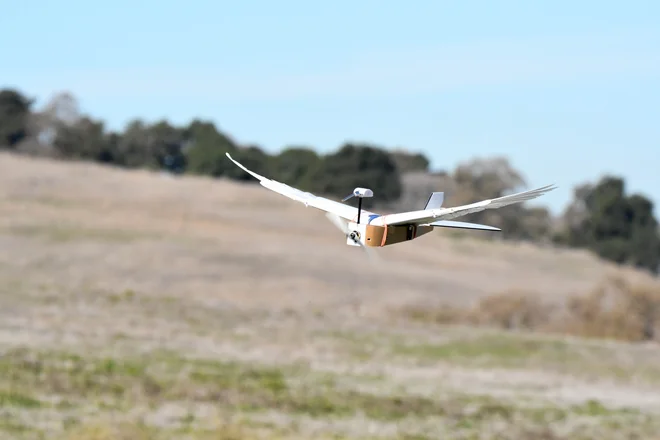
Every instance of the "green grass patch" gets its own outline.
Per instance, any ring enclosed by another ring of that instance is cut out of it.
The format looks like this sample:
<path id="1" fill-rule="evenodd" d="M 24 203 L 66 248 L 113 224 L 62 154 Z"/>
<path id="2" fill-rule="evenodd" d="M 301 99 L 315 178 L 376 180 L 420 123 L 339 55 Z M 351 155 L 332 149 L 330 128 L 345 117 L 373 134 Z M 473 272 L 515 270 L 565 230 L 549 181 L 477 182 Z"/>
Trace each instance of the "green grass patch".
<path id="1" fill-rule="evenodd" d="M 593 424 L 624 433 L 632 429 L 645 433 L 660 431 L 660 422 L 642 416 L 634 411 L 612 409 L 594 401 L 572 407 L 536 406 L 517 399 L 498 399 L 486 396 L 445 393 L 432 396 L 413 395 L 405 392 L 382 394 L 359 390 L 359 377 L 316 372 L 303 365 L 275 366 L 211 359 L 186 358 L 175 353 L 162 351 L 129 358 L 97 357 L 57 352 L 32 352 L 21 348 L 4 353 L 0 360 L 0 403 L 13 410 L 39 411 L 45 404 L 34 396 L 61 403 L 47 406 L 49 411 L 62 411 L 65 430 L 75 438 L 176 438 L 172 431 L 132 425 L 130 437 L 122 437 L 124 431 L 96 431 L 86 428 L 88 420 L 77 409 L 95 407 L 97 412 L 130 412 L 132 408 L 158 408 L 170 402 L 193 409 L 201 404 L 209 405 L 224 414 L 241 414 L 253 421 L 268 413 L 284 414 L 291 422 L 290 431 L 297 431 L 296 419 L 311 418 L 327 424 L 364 416 L 373 423 L 398 423 L 410 427 L 407 438 L 426 438 L 415 427 L 427 419 L 452 432 L 472 433 L 475 439 L 486 426 L 502 424 L 513 429 L 523 425 L 537 433 L 540 428 L 551 424 L 584 426 Z M 200 430 L 200 416 L 190 412 L 178 417 L 178 429 L 195 439 L 220 433 Z M 494 351 L 499 355 L 520 356 L 518 351 L 507 349 Z M 459 352 L 464 356 L 472 355 L 472 350 Z M 3 430 L 7 432 L 12 427 L 7 425 Z"/>
<path id="2" fill-rule="evenodd" d="M 554 371 L 559 374 L 569 374 L 579 377 L 613 380 L 623 383 L 646 383 L 650 385 L 660 385 L 660 350 L 623 345 L 611 346 L 598 344 L 593 341 L 547 335 L 527 334 L 500 330 L 482 329 L 462 329 L 450 326 L 439 326 L 437 330 L 446 333 L 446 338 L 438 341 L 425 341 L 418 338 L 384 332 L 377 334 L 355 334 L 348 332 L 332 332 L 317 336 L 334 340 L 337 351 L 351 357 L 356 361 L 385 359 L 389 362 L 427 364 L 441 363 L 469 368 L 502 368 L 523 369 L 528 368 Z"/>
<path id="3" fill-rule="evenodd" d="M 15 390 L 4 390 L 0 389 L 0 408 L 7 407 L 17 407 L 31 409 L 35 408 L 39 408 L 43 405 L 41 401 L 29 395 L 20 392 Z"/>
<path id="4" fill-rule="evenodd" d="M 514 366 L 533 358 L 554 359 L 566 359 L 571 353 L 571 348 L 566 342 L 554 340 L 544 340 L 518 337 L 502 334 L 498 335 L 487 335 L 479 337 L 461 338 L 437 344 L 417 344 L 395 343 L 392 347 L 394 354 L 432 360 L 464 361 L 468 360 L 475 361 L 494 362 L 503 366 Z"/>

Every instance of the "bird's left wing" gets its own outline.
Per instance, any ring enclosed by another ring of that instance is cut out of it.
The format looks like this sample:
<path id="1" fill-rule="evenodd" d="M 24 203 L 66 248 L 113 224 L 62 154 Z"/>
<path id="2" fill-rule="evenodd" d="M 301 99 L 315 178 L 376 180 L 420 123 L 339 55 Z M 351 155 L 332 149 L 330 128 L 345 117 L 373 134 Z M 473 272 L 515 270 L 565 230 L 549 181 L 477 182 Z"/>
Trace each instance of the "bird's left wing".
<path id="1" fill-rule="evenodd" d="M 316 196 L 311 193 L 302 191 L 280 182 L 262 176 L 250 170 L 232 158 L 227 151 L 226 156 L 239 167 L 249 174 L 259 180 L 260 184 L 268 189 L 309 206 L 322 210 L 328 213 L 334 214 L 347 220 L 352 220 L 357 216 L 358 212 L 357 208 L 325 198 Z"/>
<path id="2" fill-rule="evenodd" d="M 375 219 L 370 223 L 373 225 L 391 225 L 414 224 L 420 225 L 425 224 L 431 224 L 436 221 L 441 220 L 448 220 L 488 209 L 496 209 L 513 204 L 520 203 L 536 198 L 557 188 L 553 185 L 549 185 L 543 187 L 497 198 L 482 201 L 466 205 L 448 208 L 441 208 L 407 212 L 384 215 Z"/>

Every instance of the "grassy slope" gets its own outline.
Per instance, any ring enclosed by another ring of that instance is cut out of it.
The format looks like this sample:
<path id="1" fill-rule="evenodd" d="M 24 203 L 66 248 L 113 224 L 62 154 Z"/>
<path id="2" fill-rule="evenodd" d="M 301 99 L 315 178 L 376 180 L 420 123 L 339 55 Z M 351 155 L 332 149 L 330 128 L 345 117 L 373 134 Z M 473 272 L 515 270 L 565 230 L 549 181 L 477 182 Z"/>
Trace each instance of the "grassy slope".
<path id="1" fill-rule="evenodd" d="M 461 302 L 512 287 L 530 288 L 555 297 L 588 289 L 610 271 L 620 271 L 583 253 L 448 238 L 440 232 L 408 244 L 380 250 L 385 264 L 378 272 L 366 267 L 360 249 L 348 247 L 323 215 L 255 186 L 197 178 L 175 179 L 145 172 L 127 172 L 83 164 L 66 164 L 0 155 L 0 351 L 0 431 L 8 438 L 37 436 L 72 438 L 181 438 L 185 435 L 201 438 L 370 438 L 622 438 L 659 432 L 660 426 L 650 415 L 660 411 L 660 350 L 652 347 L 498 333 L 457 327 L 434 327 L 386 318 L 380 313 L 389 305 L 427 298 Z"/>

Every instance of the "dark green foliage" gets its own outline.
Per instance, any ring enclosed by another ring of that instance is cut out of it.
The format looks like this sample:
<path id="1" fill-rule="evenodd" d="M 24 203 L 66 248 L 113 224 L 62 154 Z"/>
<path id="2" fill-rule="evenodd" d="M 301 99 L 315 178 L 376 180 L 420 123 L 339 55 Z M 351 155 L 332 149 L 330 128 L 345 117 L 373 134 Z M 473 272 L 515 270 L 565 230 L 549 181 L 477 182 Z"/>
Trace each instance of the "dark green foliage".
<path id="1" fill-rule="evenodd" d="M 194 120 L 185 130 L 185 136 L 187 143 L 185 151 L 188 165 L 187 171 L 194 174 L 209 175 L 215 177 L 225 176 L 233 172 L 236 166 L 228 160 L 225 153 L 235 154 L 236 150 L 236 146 L 231 139 L 217 130 L 216 126 L 211 122 L 198 120 Z"/>
<path id="2" fill-rule="evenodd" d="M 191 174 L 209 175 L 215 177 L 225 177 L 237 180 L 250 181 L 255 179 L 240 169 L 225 156 L 227 152 L 231 154 L 233 158 L 242 163 L 248 168 L 267 177 L 273 177 L 268 175 L 272 159 L 260 148 L 256 146 L 251 146 L 240 148 L 226 135 L 217 130 L 214 124 L 210 121 L 194 120 L 185 130 L 185 136 L 187 144 L 185 151 L 188 165 L 187 170 Z"/>
<path id="3" fill-rule="evenodd" d="M 595 187 L 583 186 L 575 190 L 575 200 L 565 215 L 574 217 L 568 219 L 568 230 L 563 236 L 562 240 L 573 246 L 586 247 L 594 251 L 601 257 L 620 264 L 628 264 L 657 273 L 660 266 L 660 235 L 658 231 L 658 222 L 653 215 L 653 203 L 641 195 L 625 195 L 625 181 L 620 177 L 606 176 Z"/>
<path id="4" fill-rule="evenodd" d="M 258 146 L 249 146 L 242 148 L 238 148 L 232 156 L 233 158 L 252 171 L 266 177 L 272 178 L 276 178 L 270 170 L 273 159 Z M 231 167 L 225 175 L 229 178 L 242 181 L 256 182 L 255 178 L 242 170 L 232 163 L 225 156 L 225 160 Z"/>
<path id="5" fill-rule="evenodd" d="M 402 186 L 399 173 L 394 161 L 388 152 L 371 145 L 345 144 L 336 152 L 324 157 L 320 167 L 314 178 L 314 184 L 317 192 L 335 195 L 340 197 L 349 195 L 356 187 L 366 187 L 372 189 L 379 202 L 391 202 L 397 200 L 401 194 Z M 364 199 L 364 207 L 373 206 L 373 199 Z"/>
<path id="6" fill-rule="evenodd" d="M 314 187 L 313 180 L 315 174 L 319 173 L 322 162 L 321 158 L 312 148 L 298 147 L 289 147 L 282 150 L 279 155 L 274 158 L 272 171 L 276 179 L 289 185 L 295 186 L 302 190 L 310 190 Z"/>
<path id="7" fill-rule="evenodd" d="M 6 147 L 12 149 L 21 141 L 27 137 L 29 132 L 29 125 L 30 109 L 32 102 L 16 90 L 12 89 L 0 90 L 0 148 Z"/>
<path id="8" fill-rule="evenodd" d="M 397 200 L 401 193 L 400 170 L 426 170 L 429 161 L 422 155 L 399 152 L 393 154 L 375 146 L 346 144 L 336 152 L 322 157 L 311 148 L 296 146 L 283 149 L 279 154 L 272 156 L 256 145 L 239 146 L 210 121 L 195 119 L 186 127 L 176 127 L 165 121 L 149 124 L 138 119 L 131 121 L 122 132 L 107 132 L 102 122 L 80 114 L 75 98 L 68 93 L 57 95 L 45 109 L 35 114 L 35 140 L 45 133 L 51 134 L 43 147 L 49 146 L 54 155 L 63 159 L 86 160 L 129 168 L 142 168 L 220 177 L 255 183 L 254 178 L 239 168 L 226 157 L 227 152 L 247 167 L 257 173 L 307 191 L 313 191 L 336 198 L 343 197 L 359 186 L 372 188 L 378 192 L 377 201 L 385 203 Z M 0 141 L 10 148 L 27 136 L 31 102 L 14 90 L 3 90 L 0 95 Z M 374 202 L 370 200 L 365 203 L 365 207 Z"/>
<path id="9" fill-rule="evenodd" d="M 158 169 L 163 169 L 171 172 L 180 173 L 185 170 L 186 163 L 186 159 L 182 151 L 184 139 L 182 130 L 169 124 L 167 121 L 162 121 L 148 128 L 148 133 L 147 148 L 153 164 Z"/>
<path id="10" fill-rule="evenodd" d="M 112 139 L 105 136 L 103 123 L 94 121 L 88 118 L 83 118 L 73 125 L 68 125 L 62 123 L 57 125 L 57 134 L 54 139 L 53 146 L 59 156 L 68 159 L 74 159 L 89 160 L 106 163 L 113 163 L 116 159 L 116 153 L 113 149 Z"/>
<path id="11" fill-rule="evenodd" d="M 134 120 L 129 123 L 123 133 L 118 136 L 117 143 L 117 158 L 116 162 L 118 165 L 130 168 L 149 167 L 153 167 L 156 163 L 150 155 L 147 147 L 148 139 L 148 126 L 143 122 L 139 120 Z"/>

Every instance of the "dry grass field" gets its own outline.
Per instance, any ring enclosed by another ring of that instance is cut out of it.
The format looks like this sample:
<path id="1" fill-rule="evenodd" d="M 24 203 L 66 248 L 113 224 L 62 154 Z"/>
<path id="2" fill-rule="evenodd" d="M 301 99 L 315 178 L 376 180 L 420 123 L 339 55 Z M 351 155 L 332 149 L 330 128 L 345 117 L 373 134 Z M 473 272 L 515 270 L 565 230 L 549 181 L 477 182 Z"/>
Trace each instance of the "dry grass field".
<path id="1" fill-rule="evenodd" d="M 127 171 L 87 164 L 61 163 L 2 154 L 0 160 L 0 430 L 1 438 L 112 439 L 459 439 L 660 439 L 660 349 L 652 344 L 635 344 L 434 324 L 393 312 L 407 306 L 467 305 L 498 292 L 520 289 L 559 301 L 588 291 L 610 274 L 641 281 L 646 276 L 601 262 L 587 253 L 477 240 L 478 232 L 457 239 L 440 230 L 416 241 L 378 250 L 382 258 L 380 267 L 369 266 L 361 249 L 346 246 L 341 235 L 322 214 L 254 185 L 190 177 L 172 177 L 144 171 Z"/>

